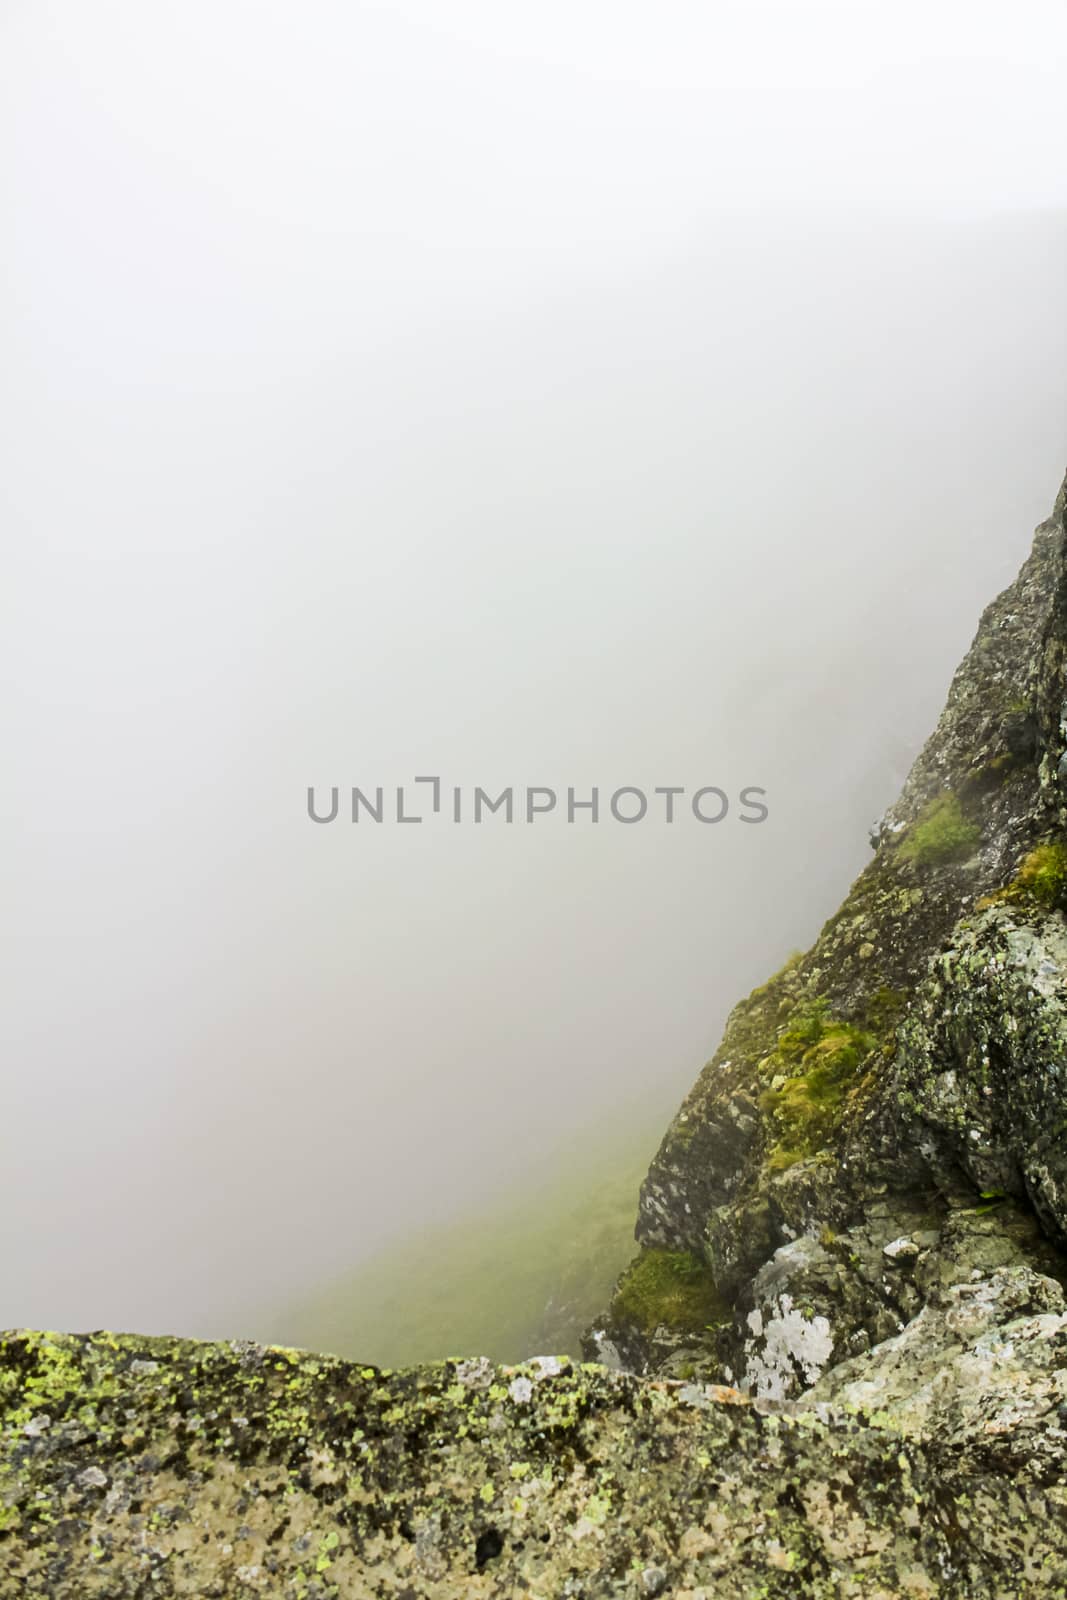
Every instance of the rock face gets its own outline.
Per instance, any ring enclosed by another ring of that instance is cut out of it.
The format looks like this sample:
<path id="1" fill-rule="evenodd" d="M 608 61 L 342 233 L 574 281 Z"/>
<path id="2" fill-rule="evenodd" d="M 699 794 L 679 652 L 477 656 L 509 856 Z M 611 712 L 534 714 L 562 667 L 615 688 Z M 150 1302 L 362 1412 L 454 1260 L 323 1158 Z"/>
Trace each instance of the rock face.
<path id="1" fill-rule="evenodd" d="M 976 1283 L 1009 1266 L 1056 1282 L 1067 1268 L 1059 1249 L 1067 1242 L 1067 794 L 1067 565 L 1063 490 L 1018 579 L 983 615 L 975 642 L 953 679 L 945 711 L 895 803 L 873 833 L 874 857 L 814 946 L 734 1009 L 718 1053 L 704 1069 L 663 1140 L 642 1191 L 637 1236 L 642 1248 L 587 1347 L 642 1373 L 700 1375 L 772 1400 L 833 1391 L 833 1371 L 868 1356 L 873 1367 L 916 1318 L 941 1313 L 946 1265 Z M 718 1314 L 695 1316 L 654 1287 L 672 1276 L 705 1286 L 703 1306 L 718 1302 Z"/>
<path id="2" fill-rule="evenodd" d="M 637 1255 L 588 1338 L 590 1365 L 547 1359 L 504 1370 L 478 1358 L 396 1373 L 254 1345 L 14 1333 L 0 1339 L 0 1596 L 395 1598 L 529 1595 L 530 1600 L 757 1597 L 1067 1597 L 1067 692 L 1067 552 L 1063 492 L 1017 581 L 987 611 L 934 734 L 873 837 L 874 857 L 816 943 L 735 1009 L 722 1042 L 669 1129 L 641 1192 Z"/>

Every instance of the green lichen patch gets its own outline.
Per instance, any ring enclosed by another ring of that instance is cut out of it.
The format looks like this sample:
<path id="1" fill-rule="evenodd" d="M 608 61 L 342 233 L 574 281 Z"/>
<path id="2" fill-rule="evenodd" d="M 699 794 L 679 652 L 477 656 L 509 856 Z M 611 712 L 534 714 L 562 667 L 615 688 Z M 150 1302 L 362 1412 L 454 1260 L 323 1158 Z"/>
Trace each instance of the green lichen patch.
<path id="1" fill-rule="evenodd" d="M 1063 1473 L 1048 1464 L 1033 1482 L 947 1457 L 887 1421 L 768 1414 L 729 1391 L 658 1382 L 547 1360 L 503 1371 L 476 1359 L 392 1374 L 268 1347 L 9 1335 L 0 1338 L 4 1404 L 0 1409 L 0 1598 L 15 1600 L 287 1600 L 488 1599 L 494 1595 L 640 1600 L 654 1594 L 714 1594 L 718 1600 L 828 1600 L 842 1594 L 971 1600 L 1062 1598 L 1067 1542 Z M 45 1388 L 54 1407 L 46 1422 L 36 1407 Z"/>
<path id="2" fill-rule="evenodd" d="M 980 826 L 965 815 L 958 796 L 949 790 L 927 803 L 898 846 L 897 853 L 900 859 L 922 866 L 941 865 L 965 860 L 973 854 L 981 840 L 982 832 Z"/>
<path id="3" fill-rule="evenodd" d="M 731 1310 L 718 1291 L 706 1264 L 693 1252 L 653 1248 L 642 1251 L 621 1279 L 613 1303 L 613 1316 L 648 1333 L 663 1326 L 678 1331 L 702 1332 L 727 1318 Z"/>

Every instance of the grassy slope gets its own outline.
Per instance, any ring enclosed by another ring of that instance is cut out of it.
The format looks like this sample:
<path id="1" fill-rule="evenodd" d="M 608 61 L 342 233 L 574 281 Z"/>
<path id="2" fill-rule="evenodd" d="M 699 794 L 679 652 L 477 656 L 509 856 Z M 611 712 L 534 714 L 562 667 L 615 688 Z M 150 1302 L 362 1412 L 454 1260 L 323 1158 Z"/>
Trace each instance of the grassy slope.
<path id="1" fill-rule="evenodd" d="M 658 1122 L 653 1118 L 637 1133 L 631 1128 L 601 1137 L 599 1147 L 572 1150 L 550 1170 L 532 1175 L 479 1212 L 430 1229 L 369 1259 L 321 1291 L 279 1315 L 271 1336 L 287 1343 L 395 1368 L 458 1354 L 484 1354 L 499 1362 L 515 1362 L 535 1354 L 578 1354 L 578 1335 L 607 1303 L 614 1280 L 636 1252 L 633 1236 L 639 1186 L 656 1146 Z"/>

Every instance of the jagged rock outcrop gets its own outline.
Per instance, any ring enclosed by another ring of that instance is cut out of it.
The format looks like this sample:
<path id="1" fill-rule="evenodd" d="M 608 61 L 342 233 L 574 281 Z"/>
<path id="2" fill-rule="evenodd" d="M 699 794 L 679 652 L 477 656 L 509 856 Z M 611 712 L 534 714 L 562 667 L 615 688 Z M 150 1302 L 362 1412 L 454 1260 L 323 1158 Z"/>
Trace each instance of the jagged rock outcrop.
<path id="1" fill-rule="evenodd" d="M 782 1397 L 799 1394 L 827 1370 L 894 1335 L 924 1304 L 913 1280 L 881 1259 L 894 1240 L 915 1231 L 937 1235 L 960 1207 L 1015 1200 L 1032 1209 L 1047 1240 L 1063 1245 L 1067 1223 L 1067 928 L 1063 914 L 1067 869 L 1064 817 L 1067 574 L 1063 491 L 1017 580 L 984 614 L 974 644 L 953 679 L 945 711 L 895 803 L 873 833 L 874 858 L 812 948 L 734 1009 L 722 1043 L 671 1125 L 642 1190 L 637 1236 L 643 1250 L 590 1339 L 590 1348 L 644 1372 L 690 1371 Z M 671 1275 L 707 1278 L 719 1299 L 719 1314 L 702 1321 L 659 1313 L 654 1285 Z M 1058 1274 L 1067 1264 L 1058 1255 L 1043 1268 Z"/>
<path id="2" fill-rule="evenodd" d="M 305 1600 L 527 1595 L 529 1600 L 834 1596 L 1009 1600 L 1067 1595 L 1067 682 L 1067 556 L 1063 491 L 1017 581 L 986 612 L 938 726 L 873 837 L 874 857 L 816 943 L 735 1009 L 722 1042 L 669 1129 L 641 1192 L 637 1256 L 588 1339 L 592 1365 L 545 1359 L 507 1370 L 478 1358 L 396 1373 L 254 1345 L 13 1333 L 0 1340 L 0 1596 Z"/>
<path id="3" fill-rule="evenodd" d="M 589 1340 L 590 1350 L 642 1372 L 689 1373 L 738 1384 L 745 1392 L 786 1400 L 812 1388 L 830 1395 L 838 1364 L 883 1360 L 885 1346 L 937 1307 L 938 1263 L 957 1260 L 961 1215 L 987 1213 L 1007 1257 L 968 1256 L 966 1274 L 975 1282 L 1008 1265 L 1056 1280 L 1066 1273 L 1067 1153 L 1067 846 L 1063 787 L 1067 770 L 1067 563 L 1063 490 L 1017 580 L 984 614 L 974 643 L 953 679 L 945 711 L 895 803 L 871 835 L 876 855 L 813 947 L 734 1009 L 723 1041 L 671 1125 L 643 1188 L 636 1236 L 643 1249 Z M 704 1307 L 717 1300 L 718 1314 L 701 1320 L 657 1288 L 672 1280 L 704 1284 Z"/>

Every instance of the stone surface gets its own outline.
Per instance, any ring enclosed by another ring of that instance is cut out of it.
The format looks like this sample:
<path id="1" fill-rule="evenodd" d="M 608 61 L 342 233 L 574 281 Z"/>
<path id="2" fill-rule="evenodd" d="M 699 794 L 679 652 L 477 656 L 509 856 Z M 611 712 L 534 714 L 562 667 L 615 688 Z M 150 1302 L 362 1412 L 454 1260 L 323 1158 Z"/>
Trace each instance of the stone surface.
<path id="1" fill-rule="evenodd" d="M 1031 1594 L 1067 1595 L 1067 1487 L 1063 1478 L 1064 1310 L 1057 1286 L 1010 1270 L 995 1276 L 993 1295 L 946 1292 L 939 1315 L 980 1376 L 1002 1364 L 1000 1387 L 983 1399 L 974 1383 L 936 1387 L 937 1330 L 912 1332 L 915 1353 L 888 1352 L 877 1402 L 903 1411 L 903 1422 L 866 1422 L 821 1403 L 798 1415 L 778 1415 L 726 1389 L 651 1382 L 561 1360 L 498 1372 L 475 1360 L 392 1374 L 276 1348 L 113 1337 L 9 1334 L 0 1345 L 3 1424 L 0 1484 L 0 1594 L 57 1600 L 161 1596 L 208 1600 L 449 1597 L 674 1597 L 679 1600 L 812 1596 L 953 1596 L 963 1600 Z M 843 1371 L 842 1401 L 866 1400 L 850 1370 Z M 935 1412 L 949 1449 L 930 1443 L 928 1423 Z"/>

